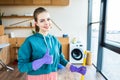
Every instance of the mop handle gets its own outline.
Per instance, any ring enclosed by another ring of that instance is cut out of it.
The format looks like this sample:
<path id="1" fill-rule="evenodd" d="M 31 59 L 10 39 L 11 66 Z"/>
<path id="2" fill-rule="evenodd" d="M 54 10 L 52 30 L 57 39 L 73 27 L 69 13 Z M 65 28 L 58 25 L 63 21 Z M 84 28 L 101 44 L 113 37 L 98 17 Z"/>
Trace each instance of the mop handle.
<path id="1" fill-rule="evenodd" d="M 85 49 L 84 54 L 83 64 L 81 65 L 85 66 L 86 64 L 86 59 L 87 51 Z M 84 75 L 81 75 L 81 80 L 84 80 Z"/>

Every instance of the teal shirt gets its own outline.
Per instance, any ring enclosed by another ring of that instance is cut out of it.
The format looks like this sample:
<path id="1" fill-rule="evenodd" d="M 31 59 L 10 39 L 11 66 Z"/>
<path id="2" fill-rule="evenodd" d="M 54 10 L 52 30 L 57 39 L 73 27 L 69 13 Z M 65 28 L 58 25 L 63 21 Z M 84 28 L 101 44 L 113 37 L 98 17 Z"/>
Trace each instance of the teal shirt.
<path id="1" fill-rule="evenodd" d="M 32 35 L 27 38 L 26 39 L 19 49 L 18 52 L 18 68 L 20 72 L 27 72 L 27 74 L 32 75 L 34 75 L 47 74 L 51 72 L 55 72 L 57 71 L 57 67 L 59 63 L 63 65 L 63 66 L 67 66 L 66 65 L 68 62 L 65 58 L 62 52 L 62 47 L 60 43 L 57 38 L 53 36 L 48 34 L 48 35 L 44 37 L 42 34 L 38 33 L 37 33 L 33 35 Z M 47 48 L 47 46 L 50 50 L 50 55 L 54 56 L 53 57 L 53 63 L 51 64 L 44 64 L 42 67 L 35 71 L 36 70 L 33 70 L 32 66 L 32 62 L 35 60 L 42 58 L 46 52 Z"/>

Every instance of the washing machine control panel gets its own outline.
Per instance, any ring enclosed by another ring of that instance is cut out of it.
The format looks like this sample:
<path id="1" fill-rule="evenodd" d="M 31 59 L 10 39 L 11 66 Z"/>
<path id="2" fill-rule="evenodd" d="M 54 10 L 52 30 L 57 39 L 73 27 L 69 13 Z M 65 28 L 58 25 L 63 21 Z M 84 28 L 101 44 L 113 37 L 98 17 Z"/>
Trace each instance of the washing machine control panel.
<path id="1" fill-rule="evenodd" d="M 77 47 L 82 47 L 84 46 L 80 43 L 73 43 L 75 44 L 71 43 L 70 46 Z"/>

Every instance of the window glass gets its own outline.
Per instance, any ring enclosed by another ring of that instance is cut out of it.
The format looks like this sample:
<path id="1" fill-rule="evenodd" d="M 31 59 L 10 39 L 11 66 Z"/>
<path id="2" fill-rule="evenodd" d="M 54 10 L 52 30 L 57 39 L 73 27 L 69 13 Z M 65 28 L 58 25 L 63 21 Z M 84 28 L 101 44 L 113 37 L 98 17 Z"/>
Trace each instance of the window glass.
<path id="1" fill-rule="evenodd" d="M 120 66 L 120 55 L 112 51 L 105 48 L 103 50 L 103 58 L 102 69 L 102 73 L 110 80 L 119 80 L 120 74 L 119 75 L 120 72 L 120 68 L 119 70 Z"/>
<path id="2" fill-rule="evenodd" d="M 102 0 L 92 0 L 92 22 L 98 22 L 99 21 L 100 13 L 100 1 Z"/>
<path id="3" fill-rule="evenodd" d="M 91 31 L 92 29 L 91 34 L 91 47 L 92 57 L 92 61 L 95 66 L 97 66 L 97 60 L 98 46 L 98 38 L 99 32 L 98 34 L 99 30 L 99 26 L 100 12 L 100 1 L 102 0 L 92 0 L 92 20 Z M 98 23 L 93 23 L 96 22 Z"/>
<path id="4" fill-rule="evenodd" d="M 116 46 L 120 47 L 120 19 L 119 21 L 120 17 L 120 11 L 118 9 L 120 6 L 119 1 L 117 0 L 108 0 L 107 7 L 107 12 L 106 16 L 107 14 L 106 19 L 106 37 L 105 42 L 109 43 Z"/>
<path id="5" fill-rule="evenodd" d="M 95 24 L 92 24 L 92 28 L 91 39 L 91 47 L 92 57 L 92 61 L 95 66 L 97 65 L 97 60 L 98 46 L 98 42 L 99 28 L 99 23 Z"/>

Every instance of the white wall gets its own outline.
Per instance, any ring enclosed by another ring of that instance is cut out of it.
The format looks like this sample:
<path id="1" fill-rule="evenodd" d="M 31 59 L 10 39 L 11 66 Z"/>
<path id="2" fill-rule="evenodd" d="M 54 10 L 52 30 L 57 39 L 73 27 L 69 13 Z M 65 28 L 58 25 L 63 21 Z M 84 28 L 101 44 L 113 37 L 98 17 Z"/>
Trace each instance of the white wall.
<path id="1" fill-rule="evenodd" d="M 86 48 L 87 30 L 87 19 L 88 0 L 70 0 L 70 2 L 69 6 L 44 6 L 49 12 L 51 15 L 51 17 L 56 24 L 62 29 L 62 31 L 58 31 L 60 30 L 58 29 L 53 25 L 54 26 L 52 30 L 51 29 L 50 33 L 56 36 L 62 36 L 62 34 L 68 34 L 70 38 L 70 40 L 74 37 L 75 37 L 79 38 L 82 43 L 83 43 L 85 48 Z M 34 9 L 38 7 L 39 6 L 0 6 L 0 9 L 5 12 L 5 15 L 9 15 L 13 14 L 22 15 L 29 13 L 29 14 L 33 14 Z M 27 29 L 16 29 L 18 30 L 12 29 L 8 30 L 8 29 L 4 31 L 7 33 L 14 32 L 16 37 L 26 37 L 32 34 L 31 31 L 31 29 L 25 30 Z M 11 24 L 21 21 L 22 21 L 27 19 L 3 19 L 3 25 L 8 26 Z M 27 23 L 18 24 L 21 26 L 29 26 L 29 22 L 25 22 Z M 34 21 L 32 21 L 33 23 L 34 25 Z M 16 25 L 14 26 L 19 26 L 17 25 Z"/>

